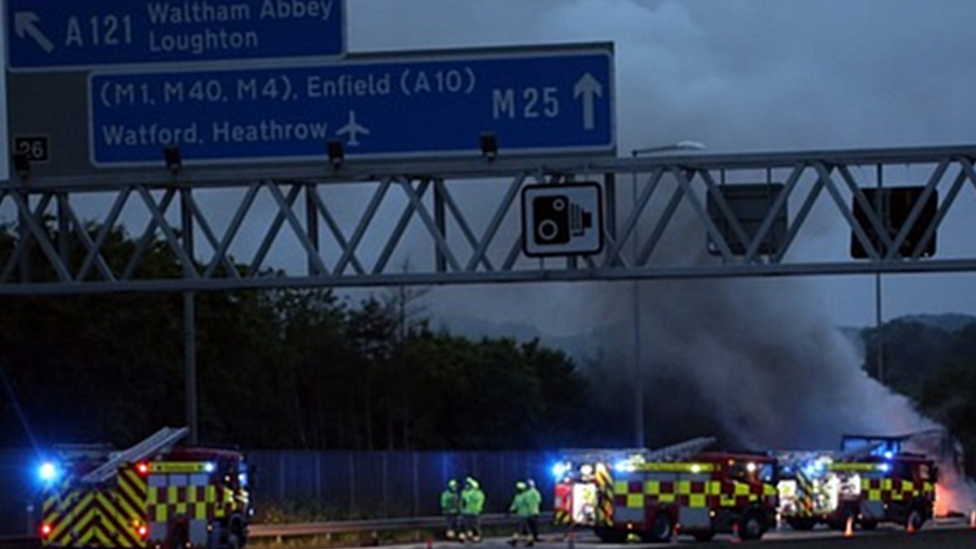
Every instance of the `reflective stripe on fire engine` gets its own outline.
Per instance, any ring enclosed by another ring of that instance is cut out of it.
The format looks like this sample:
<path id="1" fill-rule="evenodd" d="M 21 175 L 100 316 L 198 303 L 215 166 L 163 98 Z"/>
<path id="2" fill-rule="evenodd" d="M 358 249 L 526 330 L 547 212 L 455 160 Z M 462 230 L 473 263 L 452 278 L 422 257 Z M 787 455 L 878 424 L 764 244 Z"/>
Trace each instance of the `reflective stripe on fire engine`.
<path id="1" fill-rule="evenodd" d="M 844 472 L 875 471 L 882 470 L 883 464 L 873 463 L 860 463 L 838 462 L 834 462 L 828 465 L 829 471 Z"/>
<path id="2" fill-rule="evenodd" d="M 182 487 L 170 486 L 154 486 L 149 488 L 149 505 L 152 518 L 154 522 L 166 522 L 171 518 L 178 516 L 185 516 L 193 520 L 206 520 L 211 515 L 210 510 L 216 505 L 215 487 L 197 486 L 186 486 Z"/>
<path id="3" fill-rule="evenodd" d="M 595 482 L 598 492 L 598 506 L 595 521 L 596 524 L 602 526 L 612 526 L 615 520 L 614 513 L 614 495 L 616 492 L 614 488 L 614 481 L 606 465 L 599 463 L 594 467 L 594 476 Z"/>
<path id="4" fill-rule="evenodd" d="M 643 509 L 646 505 L 665 504 L 677 504 L 684 507 L 704 508 L 710 506 L 739 506 L 758 501 L 764 496 L 775 498 L 777 494 L 776 487 L 769 484 L 753 485 L 739 482 L 725 483 L 723 493 L 723 482 L 706 480 L 707 476 L 703 475 L 692 479 L 670 480 L 633 481 L 619 480 L 614 482 L 615 502 L 618 507 L 617 513 L 619 518 L 621 509 Z"/>
<path id="5" fill-rule="evenodd" d="M 678 472 L 695 474 L 715 471 L 715 464 L 711 463 L 658 462 L 652 462 L 643 464 L 636 466 L 636 469 L 651 472 Z"/>
<path id="6" fill-rule="evenodd" d="M 75 546 L 96 545 L 126 548 L 142 547 L 144 543 L 138 530 L 146 526 L 145 506 L 146 496 L 146 481 L 131 467 L 126 466 L 120 469 L 114 485 L 100 488 L 90 487 L 80 487 L 65 490 L 46 499 L 42 509 L 42 521 L 51 527 L 50 533 L 42 540 L 42 544 L 48 546 Z"/>
<path id="7" fill-rule="evenodd" d="M 934 498 L 935 486 L 932 482 L 924 482 L 916 488 L 916 484 L 912 481 L 887 478 L 882 479 L 862 478 L 861 487 L 865 499 L 871 501 L 899 501 L 922 497 L 929 499 Z"/>
<path id="8" fill-rule="evenodd" d="M 212 468 L 212 464 L 201 462 L 152 462 L 150 465 L 150 473 L 185 473 L 187 474 L 207 472 L 208 468 Z"/>

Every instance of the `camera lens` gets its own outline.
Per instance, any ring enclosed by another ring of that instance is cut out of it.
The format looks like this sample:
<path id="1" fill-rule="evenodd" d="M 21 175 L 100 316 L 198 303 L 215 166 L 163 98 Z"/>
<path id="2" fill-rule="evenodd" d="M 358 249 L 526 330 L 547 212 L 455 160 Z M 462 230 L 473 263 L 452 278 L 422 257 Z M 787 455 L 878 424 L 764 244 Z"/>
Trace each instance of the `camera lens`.
<path id="1" fill-rule="evenodd" d="M 544 241 L 552 241 L 559 233 L 559 228 L 556 222 L 550 219 L 546 219 L 537 225 L 537 230 L 539 238 Z"/>

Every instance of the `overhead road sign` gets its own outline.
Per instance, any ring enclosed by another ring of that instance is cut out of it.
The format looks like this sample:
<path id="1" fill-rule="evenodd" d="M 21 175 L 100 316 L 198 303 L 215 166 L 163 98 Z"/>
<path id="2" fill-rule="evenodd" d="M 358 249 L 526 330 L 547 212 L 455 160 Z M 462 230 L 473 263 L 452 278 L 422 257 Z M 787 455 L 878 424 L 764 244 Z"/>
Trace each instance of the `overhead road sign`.
<path id="1" fill-rule="evenodd" d="M 471 155 L 480 154 L 479 135 L 493 132 L 500 154 L 561 153 L 581 151 L 614 151 L 612 45 L 597 46 L 538 50 L 521 49 L 487 52 L 432 53 L 407 59 L 379 59 L 313 67 L 305 66 L 241 70 L 92 74 L 89 84 L 91 161 L 96 167 L 158 165 L 162 145 L 179 145 L 185 162 L 250 162 L 324 159 L 327 141 L 337 140 L 343 144 L 345 157 L 366 159 Z"/>
<path id="2" fill-rule="evenodd" d="M 281 172 L 329 165 L 328 142 L 342 145 L 346 170 L 383 168 L 377 164 L 481 160 L 482 135 L 491 134 L 498 149 L 496 164 L 530 158 L 550 161 L 570 157 L 612 157 L 615 153 L 613 44 L 599 43 L 521 48 L 496 48 L 348 56 L 340 65 L 301 61 L 271 66 L 261 60 L 251 65 L 205 70 L 201 67 L 168 66 L 154 71 L 117 68 L 90 72 L 8 72 L 8 124 L 10 144 L 44 135 L 47 162 L 31 164 L 31 185 L 90 185 L 162 176 L 164 146 L 179 146 L 186 176 L 204 172 L 229 180 L 270 171 Z"/>
<path id="3" fill-rule="evenodd" d="M 562 185 L 536 185 L 524 187 L 522 191 L 522 219 L 523 251 L 528 256 L 548 256 L 589 255 L 599 253 L 603 246 L 603 211 L 601 187 L 597 183 L 588 182 Z"/>
<path id="4" fill-rule="evenodd" d="M 727 243 L 733 255 L 746 255 L 752 245 L 758 254 L 770 256 L 780 253 L 784 246 L 788 228 L 788 196 L 781 196 L 785 191 L 785 184 L 776 182 L 764 183 L 724 184 L 708 189 L 707 198 L 707 212 L 710 218 Z M 709 234 L 707 244 L 709 254 L 721 255 L 719 247 Z M 725 200 L 729 212 L 724 211 L 719 199 Z M 776 212 L 772 219 L 767 219 L 774 208 Z M 761 237 L 758 243 L 753 242 L 761 231 Z M 734 227 L 737 222 L 740 228 Z"/>
<path id="5" fill-rule="evenodd" d="M 926 193 L 926 186 L 904 186 L 900 187 L 863 188 L 864 203 L 853 197 L 851 206 L 854 219 L 871 246 L 882 257 L 890 253 L 889 246 L 893 246 L 901 233 L 905 231 L 914 208 L 920 209 L 917 216 L 903 237 L 896 256 L 904 258 L 932 257 L 936 254 L 937 230 L 932 226 L 938 214 L 939 206 L 939 195 L 937 189 L 932 189 L 922 204 L 916 205 Z M 859 238 L 855 229 L 851 231 L 851 258 L 864 259 L 872 257 Z M 871 216 L 880 221 L 880 225 L 875 225 Z"/>
<path id="6" fill-rule="evenodd" d="M 12 71 L 27 70 L 75 70 L 112 65 L 140 65 L 170 62 L 219 61 L 343 56 L 345 52 L 345 0 L 6 0 L 8 69 Z"/>
<path id="7" fill-rule="evenodd" d="M 213 71 L 92 74 L 89 85 L 92 164 L 103 167 L 158 164 L 160 147 L 169 144 L 178 145 L 186 162 L 323 160 L 326 141 L 337 140 L 344 144 L 346 158 L 385 158 L 414 156 L 480 154 L 478 136 L 494 132 L 501 154 L 552 153 L 580 151 L 613 151 L 612 53 L 607 45 L 595 50 L 564 49 L 533 53 L 524 50 L 487 54 L 468 53 L 415 59 L 354 62 L 321 67 Z"/>

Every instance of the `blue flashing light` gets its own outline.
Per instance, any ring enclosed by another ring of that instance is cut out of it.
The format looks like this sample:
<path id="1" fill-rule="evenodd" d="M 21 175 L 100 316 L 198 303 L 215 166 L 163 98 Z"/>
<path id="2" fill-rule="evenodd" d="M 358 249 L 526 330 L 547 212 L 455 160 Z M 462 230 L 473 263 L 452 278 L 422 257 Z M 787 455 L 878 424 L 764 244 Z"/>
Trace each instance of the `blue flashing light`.
<path id="1" fill-rule="evenodd" d="M 555 478 L 559 479 L 563 477 L 571 468 L 571 464 L 564 462 L 560 462 L 555 464 L 552 468 L 552 473 Z"/>
<path id="2" fill-rule="evenodd" d="M 52 462 L 45 462 L 39 467 L 38 474 L 41 481 L 47 483 L 52 483 L 57 480 L 60 475 L 60 471 L 57 465 Z"/>
<path id="3" fill-rule="evenodd" d="M 894 454 L 890 451 L 885 451 L 884 454 L 883 453 L 885 459 L 892 459 L 893 455 Z"/>
<path id="4" fill-rule="evenodd" d="M 209 473 L 213 473 L 215 470 L 215 464 L 213 463 L 209 463 L 209 462 L 204 465 L 204 468 L 205 472 Z"/>
<path id="5" fill-rule="evenodd" d="M 884 472 L 889 472 L 891 468 L 889 463 L 882 463 L 879 467 L 880 470 Z"/>
<path id="6" fill-rule="evenodd" d="M 622 460 L 614 463 L 614 470 L 618 472 L 633 472 L 636 468 L 632 461 L 628 460 Z"/>

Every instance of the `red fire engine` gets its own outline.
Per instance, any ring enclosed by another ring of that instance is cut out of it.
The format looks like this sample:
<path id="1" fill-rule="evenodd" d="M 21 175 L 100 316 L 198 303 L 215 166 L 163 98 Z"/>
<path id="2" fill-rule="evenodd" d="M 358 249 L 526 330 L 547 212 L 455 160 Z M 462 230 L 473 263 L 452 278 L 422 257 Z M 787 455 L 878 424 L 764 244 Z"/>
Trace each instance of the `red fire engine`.
<path id="1" fill-rule="evenodd" d="M 46 483 L 40 529 L 42 545 L 46 547 L 94 547 L 128 549 L 156 548 L 181 549 L 200 547 L 211 549 L 238 549 L 246 544 L 250 508 L 248 498 L 248 468 L 241 453 L 227 450 L 173 447 L 187 432 L 187 428 L 165 428 L 130 449 L 117 453 L 109 453 L 91 448 L 62 451 L 59 463 L 45 463 L 39 472 Z"/>
<path id="2" fill-rule="evenodd" d="M 869 530 L 884 522 L 899 524 L 916 531 L 933 517 L 938 472 L 934 462 L 923 455 L 902 452 L 899 437 L 845 437 L 843 452 L 808 453 L 782 459 L 780 488 L 781 517 L 796 530 L 809 530 L 821 522 L 835 529 L 845 529 L 848 523 Z"/>
<path id="3" fill-rule="evenodd" d="M 558 524 L 591 527 L 602 541 L 621 542 L 634 535 L 645 541 L 667 541 L 677 533 L 693 535 L 699 541 L 709 540 L 717 533 L 733 533 L 744 539 L 759 539 L 774 524 L 778 500 L 776 487 L 777 467 L 775 459 L 765 455 L 737 453 L 704 453 L 700 451 L 715 441 L 710 438 L 703 438 L 655 451 L 570 451 L 554 470 L 558 477 L 555 502 L 555 519 Z"/>

